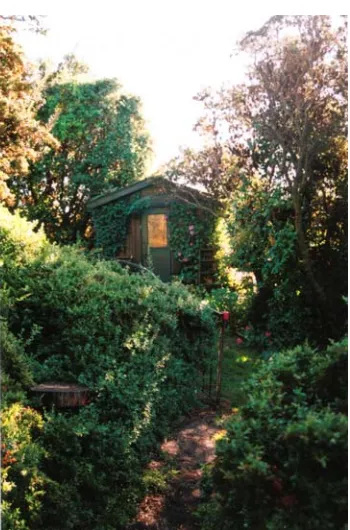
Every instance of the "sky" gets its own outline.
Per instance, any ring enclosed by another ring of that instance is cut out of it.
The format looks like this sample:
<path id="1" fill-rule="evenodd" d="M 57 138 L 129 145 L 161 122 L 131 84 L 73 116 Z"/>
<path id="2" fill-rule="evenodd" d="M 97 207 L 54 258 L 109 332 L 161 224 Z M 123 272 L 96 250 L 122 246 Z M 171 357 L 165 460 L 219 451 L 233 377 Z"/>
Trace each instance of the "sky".
<path id="1" fill-rule="evenodd" d="M 95 78 L 114 77 L 121 82 L 126 92 L 139 96 L 143 104 L 143 114 L 153 142 L 154 157 L 148 171 L 152 172 L 177 154 L 180 146 L 201 147 L 201 138 L 192 129 L 201 112 L 201 104 L 192 99 L 202 89 L 209 86 L 218 88 L 224 83 L 234 83 L 243 80 L 245 68 L 242 56 L 232 56 L 235 44 L 247 31 L 259 28 L 271 15 L 253 8 L 244 13 L 237 10 L 237 3 L 228 0 L 204 1 L 191 0 L 174 2 L 165 0 L 118 0 L 107 4 L 103 1 L 94 4 L 96 9 L 85 8 L 75 11 L 65 9 L 45 16 L 44 24 L 48 29 L 47 36 L 42 36 L 27 32 L 20 32 L 17 37 L 29 59 L 48 58 L 57 63 L 66 53 L 73 53 L 90 67 L 90 74 Z"/>

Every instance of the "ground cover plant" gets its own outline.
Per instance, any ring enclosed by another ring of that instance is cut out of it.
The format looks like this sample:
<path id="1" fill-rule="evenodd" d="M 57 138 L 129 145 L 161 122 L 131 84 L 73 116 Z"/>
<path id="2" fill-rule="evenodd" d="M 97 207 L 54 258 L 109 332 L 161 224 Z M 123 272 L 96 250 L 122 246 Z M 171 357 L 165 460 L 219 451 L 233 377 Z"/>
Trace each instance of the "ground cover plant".
<path id="1" fill-rule="evenodd" d="M 259 353 L 250 348 L 245 347 L 237 343 L 237 338 L 229 335 L 225 337 L 223 362 L 222 371 L 222 397 L 230 402 L 233 407 L 238 407 L 246 401 L 247 397 L 244 387 L 244 384 L 252 373 L 256 370 L 262 359 Z"/>
<path id="2" fill-rule="evenodd" d="M 142 470 L 151 451 L 164 436 L 173 420 L 198 402 L 198 393 L 201 382 L 200 372 L 215 349 L 216 333 L 212 312 L 180 284 L 166 285 L 152 275 L 130 275 L 115 263 L 89 259 L 76 248 L 59 248 L 47 243 L 42 235 L 32 233 L 28 224 L 26 233 L 27 241 L 21 241 L 18 232 L 6 229 L 25 222 L 2 209 L 1 215 L 4 222 L 0 240 L 2 259 L 1 273 L 7 307 L 6 327 L 20 350 L 23 362 L 36 383 L 47 381 L 80 383 L 87 386 L 91 393 L 91 403 L 73 414 L 54 410 L 37 413 L 25 393 L 4 404 L 4 422 L 17 424 L 15 429 L 22 432 L 29 459 L 26 474 L 33 477 L 37 490 L 35 510 L 26 498 L 32 483 L 19 487 L 22 469 L 16 471 L 16 463 L 8 460 L 7 481 L 13 486 L 4 491 L 5 512 L 4 525 L 8 528 L 90 528 L 113 529 L 125 526 L 134 512 L 137 500 L 143 492 Z M 25 451 L 9 428 L 4 430 L 4 444 L 14 452 L 9 456 L 16 458 Z M 11 378 L 15 375 L 14 363 L 6 364 Z M 21 414 L 29 418 L 27 423 L 18 424 Z M 22 380 L 20 390 L 25 391 L 30 382 Z M 16 513 L 16 525 L 10 517 Z"/>

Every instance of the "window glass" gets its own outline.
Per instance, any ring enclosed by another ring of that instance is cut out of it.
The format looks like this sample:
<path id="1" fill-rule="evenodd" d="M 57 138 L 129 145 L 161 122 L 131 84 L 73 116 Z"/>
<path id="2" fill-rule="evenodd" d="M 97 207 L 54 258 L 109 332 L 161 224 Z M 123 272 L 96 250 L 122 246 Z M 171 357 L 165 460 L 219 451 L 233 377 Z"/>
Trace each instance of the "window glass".
<path id="1" fill-rule="evenodd" d="M 154 248 L 159 248 L 168 246 L 167 235 L 167 218 L 165 214 L 152 214 L 148 216 L 148 246 Z"/>

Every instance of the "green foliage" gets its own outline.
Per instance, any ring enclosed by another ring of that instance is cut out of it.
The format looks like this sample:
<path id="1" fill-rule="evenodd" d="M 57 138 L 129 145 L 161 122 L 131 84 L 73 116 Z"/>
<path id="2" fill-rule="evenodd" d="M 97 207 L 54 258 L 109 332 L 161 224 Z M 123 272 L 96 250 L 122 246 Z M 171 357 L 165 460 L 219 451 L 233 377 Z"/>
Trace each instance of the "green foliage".
<path id="1" fill-rule="evenodd" d="M 307 338 L 318 346 L 326 345 L 329 337 L 338 341 L 346 331 L 346 309 L 340 301 L 347 291 L 347 251 L 348 245 L 347 210 L 347 113 L 348 87 L 346 82 L 347 68 L 347 20 L 341 17 L 336 20 L 328 15 L 278 15 L 270 17 L 260 29 L 248 33 L 238 44 L 239 52 L 249 55 L 246 82 L 214 91 L 205 89 L 195 98 L 203 104 L 203 114 L 195 127 L 206 139 L 205 147 L 199 152 L 185 150 L 179 159 L 170 164 L 169 175 L 203 187 L 223 202 L 230 213 L 232 264 L 237 270 L 255 273 L 257 282 L 256 298 L 251 308 L 250 319 L 259 334 L 268 329 L 272 330 L 277 347 L 296 345 Z"/>
<path id="2" fill-rule="evenodd" d="M 173 202 L 171 206 L 168 220 L 169 224 L 170 239 L 169 244 L 175 258 L 178 262 L 182 264 L 180 278 L 187 283 L 194 283 L 198 280 L 200 249 L 211 247 L 215 230 L 216 218 L 205 210 L 201 210 L 187 203 Z"/>
<path id="3" fill-rule="evenodd" d="M 70 243 L 89 236 L 91 230 L 86 205 L 88 199 L 114 187 L 122 187 L 142 177 L 149 152 L 149 141 L 140 112 L 140 102 L 137 98 L 122 94 L 120 85 L 114 78 L 89 82 L 76 79 L 81 72 L 81 66 L 72 56 L 68 56 L 56 72 L 47 76 L 44 91 L 45 103 L 37 114 L 41 122 L 52 126 L 52 133 L 61 144 L 58 150 L 51 150 L 38 162 L 30 166 L 30 171 L 26 181 L 20 182 L 15 178 L 10 182 L 12 192 L 16 195 L 16 204 L 30 220 L 35 220 L 44 227 L 47 235 L 51 241 Z"/>
<path id="4" fill-rule="evenodd" d="M 170 461 L 171 462 L 166 463 L 162 463 L 159 468 L 149 468 L 144 471 L 143 476 L 143 484 L 145 488 L 147 494 L 164 494 L 169 486 L 169 481 L 174 478 L 178 474 L 178 470 L 174 469 L 174 463 Z"/>
<path id="5" fill-rule="evenodd" d="M 11 25 L 7 24 L 2 16 L 0 24 L 0 147 L 1 154 L 0 159 L 0 199 L 12 204 L 14 198 L 8 186 L 8 180 L 15 175 L 18 181 L 24 181 L 28 172 L 30 162 L 37 161 L 48 146 L 55 147 L 57 143 L 49 132 L 48 128 L 36 119 L 36 113 L 42 102 L 40 91 L 31 78 L 32 72 L 24 57 L 21 49 L 14 41 L 12 37 L 14 29 Z M 10 22 L 13 17 L 8 17 Z"/>
<path id="6" fill-rule="evenodd" d="M 225 332 L 224 343 L 224 350 L 222 374 L 222 397 L 230 401 L 231 405 L 235 408 L 239 407 L 247 401 L 247 395 L 244 386 L 252 373 L 257 369 L 257 365 L 262 361 L 259 355 L 254 350 L 250 349 L 243 345 L 238 345 L 235 338 L 227 332 Z"/>
<path id="7" fill-rule="evenodd" d="M 92 213 L 93 224 L 96 236 L 95 239 L 95 245 L 97 249 L 101 249 L 104 257 L 112 259 L 122 250 L 125 245 L 130 219 L 130 206 L 128 200 L 120 200 L 112 204 L 108 204 L 94 209 Z"/>
<path id="8" fill-rule="evenodd" d="M 220 311 L 228 311 L 234 315 L 238 298 L 238 294 L 233 290 L 228 287 L 222 287 L 220 288 L 213 289 L 207 294 L 207 299 L 210 304 L 215 310 Z"/>
<path id="9" fill-rule="evenodd" d="M 338 530 L 346 528 L 347 514 L 347 488 L 346 465 L 347 442 L 347 341 L 331 344 L 327 351 L 318 352 L 305 345 L 274 355 L 270 361 L 262 363 L 245 387 L 247 401 L 226 423 L 226 436 L 217 443 L 217 458 L 211 470 L 207 472 L 205 483 L 207 495 L 214 495 L 209 503 L 203 509 L 205 520 L 204 528 L 231 529 L 234 520 L 236 530 L 247 528 L 266 530 L 291 528 L 295 530 L 321 528 Z"/>
<path id="10" fill-rule="evenodd" d="M 168 218 L 169 234 L 169 245 L 175 259 L 181 266 L 181 271 L 178 277 L 186 283 L 196 283 L 198 280 L 200 249 L 214 246 L 215 232 L 217 221 L 216 217 L 212 214 L 185 202 L 173 200 L 170 205 L 170 210 Z M 97 249 L 102 249 L 103 257 L 112 258 L 125 246 L 131 215 L 136 214 L 140 215 L 151 207 L 151 196 L 140 197 L 138 193 L 129 198 L 95 208 L 92 212 L 93 222 L 96 236 L 95 243 Z"/>
<path id="11" fill-rule="evenodd" d="M 26 263 L 33 260 L 45 246 L 46 242 L 46 238 L 42 230 L 35 230 L 35 223 L 30 223 L 21 217 L 18 212 L 11 214 L 8 209 L 0 204 L 0 246 L 1 244 L 0 266 L 3 267 L 15 266 Z"/>
<path id="12" fill-rule="evenodd" d="M 51 410 L 46 413 L 40 426 L 40 447 L 45 458 L 34 458 L 33 466 L 39 465 L 45 479 L 45 493 L 39 505 L 31 511 L 37 515 L 35 528 L 65 530 L 80 527 L 88 529 L 103 528 L 107 530 L 124 528 L 134 513 L 137 501 L 145 490 L 142 471 L 152 451 L 168 431 L 172 421 L 198 403 L 198 395 L 201 383 L 200 372 L 205 370 L 215 349 L 216 336 L 215 325 L 210 309 L 201 305 L 201 301 L 179 283 L 165 284 L 152 275 L 130 275 L 115 262 L 90 259 L 74 247 L 61 248 L 47 244 L 25 259 L 21 255 L 31 243 L 30 236 L 21 249 L 13 243 L 10 229 L 0 241 L 0 252 L 5 249 L 1 275 L 8 292 L 12 293 L 8 311 L 9 328 L 7 340 L 10 360 L 6 362 L 11 374 L 22 366 L 14 354 L 25 353 L 25 367 L 30 367 L 36 383 L 47 381 L 81 383 L 90 389 L 92 403 L 74 413 Z M 24 506 L 26 495 L 30 494 L 31 483 L 26 482 L 22 489 L 18 489 L 18 502 Z M 16 251 L 17 267 L 10 267 L 8 257 L 13 254 L 13 246 Z M 16 487 L 20 477 L 16 475 L 14 481 Z M 9 216 L 15 224 L 18 217 Z M 24 371 L 20 382 L 25 383 Z"/>
<path id="13" fill-rule="evenodd" d="M 40 414 L 31 408 L 17 402 L 2 408 L 2 442 L 1 446 L 2 466 L 2 520 L 3 528 L 7 530 L 29 530 L 40 525 L 40 519 L 43 499 L 48 480 L 40 467 L 46 452 L 36 438 L 44 425 Z"/>
<path id="14" fill-rule="evenodd" d="M 65 414 L 56 412 L 46 413 L 42 438 L 42 442 L 49 456 L 42 467 L 51 480 L 46 493 L 42 514 L 42 523 L 40 528 L 47 529 L 102 528 L 106 529 L 123 528 L 134 514 L 137 500 L 143 492 L 141 479 L 142 471 L 141 465 L 146 457 L 130 445 L 132 437 L 130 424 L 123 425 L 123 421 L 111 416 L 111 411 L 107 409 L 103 410 L 93 404 L 73 414 Z"/>
<path id="15" fill-rule="evenodd" d="M 150 197 L 142 197 L 138 194 L 134 194 L 130 197 L 92 209 L 92 214 L 93 224 L 95 232 L 95 247 L 102 252 L 103 258 L 112 259 L 125 247 L 128 230 L 132 214 L 140 214 L 150 206 Z"/>
<path id="16" fill-rule="evenodd" d="M 265 349 L 267 345 L 264 338 L 266 330 L 272 332 L 269 343 L 275 349 L 291 345 L 295 345 L 307 339 L 316 344 L 323 343 L 326 339 L 327 328 L 323 326 L 319 306 L 315 301 L 312 288 L 301 268 L 298 256 L 296 232 L 291 222 L 291 204 L 282 189 L 273 188 L 261 181 L 244 181 L 238 190 L 232 202 L 232 211 L 229 222 L 233 252 L 230 258 L 231 265 L 241 270 L 254 273 L 257 280 L 257 291 L 246 310 L 245 318 L 241 322 L 243 326 L 250 325 L 251 331 L 246 337 L 250 346 Z M 334 300 L 339 297 L 336 310 L 339 317 L 337 335 L 344 332 L 343 317 L 344 310 L 340 301 L 341 291 L 337 294 L 330 291 L 329 296 Z"/>
<path id="17" fill-rule="evenodd" d="M 2 463 L 2 523 L 4 528 L 9 529 L 28 530 L 39 524 L 43 498 L 48 480 L 40 468 L 46 452 L 37 440 L 43 425 L 41 415 L 28 406 L 25 391 L 34 383 L 29 360 L 26 354 L 24 341 L 9 330 L 7 318 L 23 294 L 23 277 L 20 270 L 26 267 L 45 249 L 46 241 L 42 232 L 35 233 L 31 224 L 23 220 L 18 214 L 13 215 L 0 205 L 0 250 L 1 309 L 0 332 L 1 370 Z"/>
<path id="18" fill-rule="evenodd" d="M 230 315 L 230 319 L 229 323 L 231 331 L 236 331 L 237 322 L 238 304 L 238 296 L 237 292 L 232 289 L 228 287 L 221 287 L 213 289 L 206 295 L 206 299 L 212 308 L 217 311 L 229 311 Z"/>
<path id="19" fill-rule="evenodd" d="M 0 318 L 0 340 L 1 362 L 1 378 L 2 400 L 2 405 L 4 406 L 13 401 L 17 401 L 23 399 L 22 390 L 25 388 L 29 388 L 33 382 L 28 360 L 25 355 L 22 342 L 18 339 L 9 331 L 6 321 Z"/>

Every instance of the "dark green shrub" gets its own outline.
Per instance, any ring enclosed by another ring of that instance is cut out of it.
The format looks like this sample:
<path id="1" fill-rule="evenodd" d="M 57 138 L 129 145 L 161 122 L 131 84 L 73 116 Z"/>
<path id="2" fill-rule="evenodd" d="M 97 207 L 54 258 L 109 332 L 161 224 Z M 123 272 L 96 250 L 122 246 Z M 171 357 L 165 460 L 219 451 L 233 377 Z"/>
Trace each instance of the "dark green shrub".
<path id="1" fill-rule="evenodd" d="M 23 389 L 28 388 L 33 382 L 28 360 L 25 355 L 23 345 L 20 340 L 15 337 L 8 329 L 7 322 L 0 318 L 0 341 L 1 363 L 1 389 L 3 398 L 2 402 L 2 406 L 21 399 L 23 396 L 21 393 Z"/>
<path id="2" fill-rule="evenodd" d="M 152 275 L 130 275 L 115 263 L 91 260 L 75 248 L 60 248 L 46 244 L 34 249 L 30 255 L 22 259 L 20 248 L 14 263 L 10 251 L 3 252 L 3 265 L 0 272 L 8 293 L 8 319 L 10 332 L 21 339 L 35 382 L 72 382 L 86 385 L 91 391 L 91 404 L 75 413 L 50 411 L 45 414 L 39 441 L 46 455 L 40 462 L 41 472 L 49 479 L 45 485 L 41 512 L 34 527 L 40 530 L 67 529 L 116 530 L 125 526 L 134 513 L 138 499 L 145 490 L 142 471 L 157 443 L 168 431 L 173 419 L 197 403 L 202 372 L 215 352 L 216 332 L 212 312 L 181 284 L 166 285 Z M 9 230 L 0 242 L 0 248 L 11 248 L 11 234 Z"/>
<path id="3" fill-rule="evenodd" d="M 318 352 L 306 346 L 275 355 L 270 361 L 263 363 L 257 373 L 251 378 L 246 387 L 247 403 L 227 421 L 227 435 L 217 443 L 217 458 L 212 469 L 208 471 L 204 487 L 212 500 L 201 509 L 205 521 L 204 528 L 225 530 L 250 528 L 260 530 L 313 530 L 317 528 L 337 530 L 346 528 L 347 510 L 347 340 L 330 346 L 326 352 Z"/>
<path id="4" fill-rule="evenodd" d="M 40 524 L 43 498 L 49 480 L 42 471 L 41 466 L 46 452 L 38 440 L 43 426 L 41 415 L 27 405 L 25 391 L 33 382 L 27 359 L 25 355 L 23 342 L 10 332 L 6 321 L 0 317 L 1 386 L 1 501 L 2 523 L 4 530 L 28 530 Z M 5 303 L 1 309 L 6 308 Z"/>

